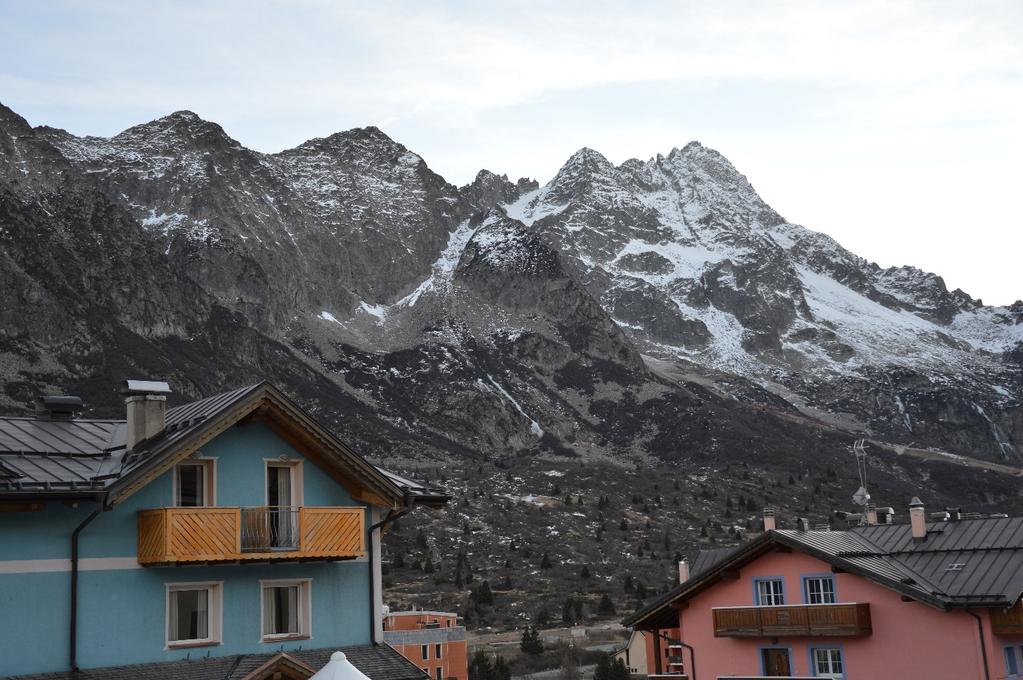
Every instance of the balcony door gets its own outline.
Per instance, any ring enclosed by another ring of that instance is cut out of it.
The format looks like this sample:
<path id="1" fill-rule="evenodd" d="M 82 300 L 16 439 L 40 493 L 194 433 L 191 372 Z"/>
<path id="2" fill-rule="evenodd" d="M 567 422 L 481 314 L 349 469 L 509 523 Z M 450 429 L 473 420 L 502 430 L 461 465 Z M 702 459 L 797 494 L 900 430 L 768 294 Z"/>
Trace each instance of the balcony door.
<path id="1" fill-rule="evenodd" d="M 789 650 L 784 648 L 765 648 L 761 650 L 764 675 L 771 677 L 785 677 L 791 675 L 791 667 L 790 663 Z"/>
<path id="2" fill-rule="evenodd" d="M 297 464 L 268 462 L 266 474 L 266 496 L 271 549 L 292 550 L 298 548 L 298 507 L 301 503 L 300 470 Z"/>

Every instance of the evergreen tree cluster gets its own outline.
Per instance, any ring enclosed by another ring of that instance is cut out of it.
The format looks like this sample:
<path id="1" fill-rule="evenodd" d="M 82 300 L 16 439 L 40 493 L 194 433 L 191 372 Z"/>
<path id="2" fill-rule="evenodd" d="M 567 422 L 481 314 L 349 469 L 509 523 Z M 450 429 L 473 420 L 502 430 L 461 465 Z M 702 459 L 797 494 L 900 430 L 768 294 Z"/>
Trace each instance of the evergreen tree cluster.
<path id="1" fill-rule="evenodd" d="M 538 656 L 544 652 L 544 645 L 540 637 L 538 630 L 533 626 L 527 625 L 523 632 L 520 644 L 520 648 L 522 652 L 529 655 Z"/>
<path id="2" fill-rule="evenodd" d="M 604 654 L 598 659 L 594 673 L 593 680 L 629 680 L 630 676 L 628 669 L 622 659 L 618 658 L 612 658 L 610 655 Z"/>
<path id="3" fill-rule="evenodd" d="M 469 680 L 510 680 L 511 676 L 510 668 L 501 655 L 495 655 L 493 662 L 490 658 L 484 651 L 481 650 L 476 652 L 469 661 L 468 668 L 468 676 Z"/>
<path id="4" fill-rule="evenodd" d="M 581 621 L 583 617 L 582 616 L 583 602 L 572 597 L 568 596 L 564 602 L 562 612 L 562 623 L 567 626 L 572 626 Z"/>

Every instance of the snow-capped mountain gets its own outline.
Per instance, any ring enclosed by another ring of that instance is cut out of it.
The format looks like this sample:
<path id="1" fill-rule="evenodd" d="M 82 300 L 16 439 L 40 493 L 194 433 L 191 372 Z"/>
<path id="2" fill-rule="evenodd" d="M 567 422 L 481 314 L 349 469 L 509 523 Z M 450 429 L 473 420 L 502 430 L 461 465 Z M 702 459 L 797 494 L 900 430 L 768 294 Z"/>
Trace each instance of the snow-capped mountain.
<path id="1" fill-rule="evenodd" d="M 217 126 L 185 110 L 130 129 L 110 139 L 74 136 L 53 128 L 31 128 L 11 110 L 1 110 L 0 162 L 13 229 L 5 225 L 5 276 L 19 283 L 10 336 L 19 338 L 6 371 L 7 401 L 25 404 L 27 389 L 16 373 L 51 384 L 97 381 L 110 367 L 64 351 L 72 328 L 108 352 L 148 343 L 195 392 L 230 380 L 228 366 L 197 376 L 224 337 L 246 371 L 257 372 L 264 361 L 250 355 L 289 353 L 278 372 L 304 376 L 292 386 L 300 393 L 325 385 L 359 415 L 356 437 L 382 441 L 372 422 L 385 422 L 389 441 L 429 441 L 432 451 L 482 451 L 485 458 L 529 450 L 601 457 L 670 456 L 695 448 L 742 457 L 793 445 L 778 441 L 743 450 L 745 433 L 757 431 L 764 413 L 781 414 L 788 434 L 811 423 L 838 436 L 865 435 L 900 446 L 925 447 L 1018 465 L 1023 428 L 1020 406 L 1023 302 L 1007 308 L 986 307 L 965 293 L 947 290 L 940 277 L 909 267 L 885 269 L 857 257 L 823 234 L 789 223 L 762 201 L 748 180 L 718 153 L 694 142 L 648 161 L 630 160 L 616 166 L 592 149 L 580 149 L 545 185 L 482 171 L 471 185 L 455 188 L 429 169 L 425 160 L 373 127 L 343 132 L 272 155 L 246 149 Z M 48 251 L 25 241 L 40 230 L 65 239 Z M 128 295 L 113 282 L 142 280 L 155 290 Z M 54 274 L 80 276 L 68 289 L 54 290 Z M 95 286 L 83 290 L 96 300 L 66 302 L 75 286 Z M 26 319 L 36 307 L 52 311 L 46 323 Z M 109 325 L 114 319 L 132 329 L 130 341 Z M 88 195 L 90 214 L 68 200 Z M 98 247 L 90 257 L 83 249 L 90 238 Z M 205 342 L 199 357 L 186 343 Z"/>
<path id="2" fill-rule="evenodd" d="M 872 430 L 912 437 L 940 447 L 965 426 L 989 431 L 990 443 L 969 447 L 1009 461 L 1020 457 L 1011 434 L 1020 432 L 1018 367 L 1011 358 L 1023 342 L 1022 306 L 988 308 L 962 291 L 948 291 L 940 277 L 909 267 L 883 269 L 845 250 L 830 237 L 787 222 L 761 200 L 747 180 L 721 155 L 695 142 L 645 162 L 630 160 L 616 167 L 590 148 L 576 153 L 550 182 L 500 207 L 560 249 L 578 279 L 585 283 L 644 354 L 668 361 L 682 360 L 748 378 L 766 389 L 783 395 L 797 393 L 809 404 L 829 411 L 842 410 Z M 998 423 L 990 417 L 995 411 L 1006 414 Z"/>

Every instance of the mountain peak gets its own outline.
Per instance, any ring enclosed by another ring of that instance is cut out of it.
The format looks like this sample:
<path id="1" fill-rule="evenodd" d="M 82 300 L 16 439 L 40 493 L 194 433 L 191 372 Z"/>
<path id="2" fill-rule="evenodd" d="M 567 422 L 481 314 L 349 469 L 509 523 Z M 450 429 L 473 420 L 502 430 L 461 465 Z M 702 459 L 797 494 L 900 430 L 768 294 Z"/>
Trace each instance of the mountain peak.
<path id="1" fill-rule="evenodd" d="M 237 141 L 230 137 L 219 124 L 204 119 L 194 112 L 187 110 L 179 110 L 157 119 L 128 128 L 112 138 L 118 142 L 133 145 L 141 144 L 148 148 L 173 150 L 188 147 L 240 147 Z"/>
<path id="2" fill-rule="evenodd" d="M 366 126 L 336 132 L 324 137 L 313 138 L 291 149 L 280 152 L 285 154 L 314 151 L 333 154 L 342 153 L 354 153 L 374 157 L 382 153 L 388 156 L 403 153 L 408 150 L 376 126 Z"/>
<path id="3" fill-rule="evenodd" d="M 18 128 L 26 131 L 30 126 L 24 118 L 11 109 L 0 102 L 0 125 L 6 128 Z"/>
<path id="4" fill-rule="evenodd" d="M 582 147 L 570 157 L 563 167 L 563 169 L 572 166 L 585 165 L 614 167 L 603 154 L 589 147 Z"/>
<path id="5" fill-rule="evenodd" d="M 206 122 L 194 112 L 186 109 L 187 110 L 178 110 L 164 117 L 165 119 L 189 121 L 189 122 L 200 121 Z"/>

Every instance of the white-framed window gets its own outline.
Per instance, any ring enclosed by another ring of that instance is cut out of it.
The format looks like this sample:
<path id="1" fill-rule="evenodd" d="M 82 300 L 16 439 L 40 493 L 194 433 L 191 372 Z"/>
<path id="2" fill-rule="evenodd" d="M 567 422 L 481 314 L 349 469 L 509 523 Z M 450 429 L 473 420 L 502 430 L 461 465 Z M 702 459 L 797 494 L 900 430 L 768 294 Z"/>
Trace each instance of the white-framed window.
<path id="1" fill-rule="evenodd" d="M 834 578 L 829 576 L 824 576 L 820 577 L 808 577 L 804 578 L 804 590 L 807 604 L 832 604 L 836 602 L 836 594 Z"/>
<path id="2" fill-rule="evenodd" d="M 434 650 L 435 652 L 435 658 L 439 660 L 442 659 L 442 644 L 438 643 L 437 643 Z"/>
<path id="3" fill-rule="evenodd" d="M 266 642 L 284 639 L 311 638 L 311 579 L 299 580 L 268 580 L 260 582 L 261 594 L 261 641 Z"/>
<path id="4" fill-rule="evenodd" d="M 1019 666 L 1015 647 L 1010 646 L 1006 646 L 1003 651 L 1004 651 L 1006 671 L 1007 677 L 1016 680 L 1019 676 Z"/>
<path id="5" fill-rule="evenodd" d="M 784 587 L 782 579 L 774 579 L 766 578 L 756 580 L 756 596 L 757 600 L 756 604 L 762 606 L 768 606 L 781 605 L 785 604 L 784 597 Z"/>
<path id="6" fill-rule="evenodd" d="M 844 665 L 842 656 L 842 652 L 840 648 L 815 648 L 813 651 L 814 675 L 819 677 L 830 678 L 834 680 L 841 680 L 844 676 Z"/>
<path id="7" fill-rule="evenodd" d="M 173 473 L 173 489 L 174 507 L 210 507 L 215 506 L 215 459 L 207 458 L 192 458 L 175 466 Z"/>
<path id="8" fill-rule="evenodd" d="M 435 680 L 443 680 L 443 668 L 441 667 L 436 667 L 435 670 Z"/>
<path id="9" fill-rule="evenodd" d="M 222 582 L 203 582 L 201 583 L 172 583 L 166 585 L 166 644 L 170 648 L 221 644 L 222 616 Z"/>

